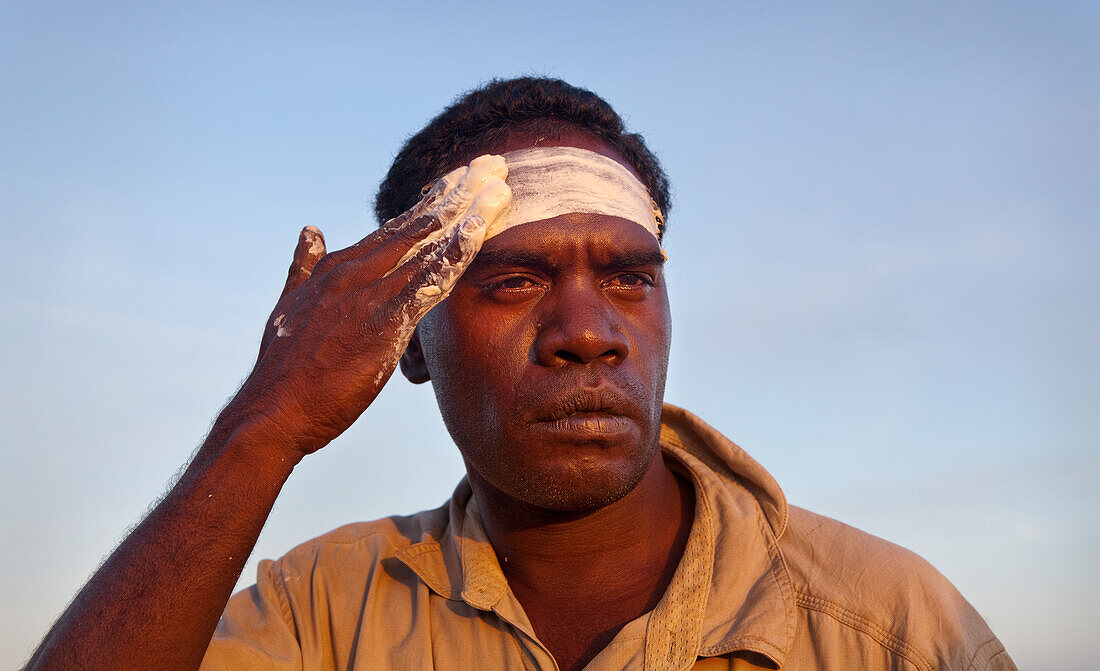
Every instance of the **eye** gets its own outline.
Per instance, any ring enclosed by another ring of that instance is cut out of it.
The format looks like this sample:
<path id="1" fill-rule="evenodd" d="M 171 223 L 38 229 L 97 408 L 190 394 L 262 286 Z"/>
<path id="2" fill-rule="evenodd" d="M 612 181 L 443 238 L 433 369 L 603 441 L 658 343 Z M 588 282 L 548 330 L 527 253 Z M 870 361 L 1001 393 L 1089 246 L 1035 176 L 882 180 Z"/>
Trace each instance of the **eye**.
<path id="1" fill-rule="evenodd" d="M 631 289 L 637 289 L 652 286 L 653 282 L 648 276 L 642 273 L 632 272 L 628 272 L 615 275 L 608 280 L 607 284 L 612 287 L 616 288 Z"/>
<path id="2" fill-rule="evenodd" d="M 536 286 L 535 282 L 530 278 L 522 276 L 506 277 L 495 282 L 491 286 L 491 288 L 501 290 L 521 290 L 534 287 Z"/>
<path id="3" fill-rule="evenodd" d="M 535 277 L 524 274 L 508 274 L 491 278 L 484 282 L 482 290 L 487 296 L 496 301 L 504 302 L 526 301 L 543 290 L 543 284 Z"/>
<path id="4" fill-rule="evenodd" d="M 656 284 L 651 276 L 642 272 L 621 272 L 612 275 L 605 280 L 603 286 L 604 290 L 618 299 L 633 301 L 643 301 L 649 294 L 649 290 Z"/>

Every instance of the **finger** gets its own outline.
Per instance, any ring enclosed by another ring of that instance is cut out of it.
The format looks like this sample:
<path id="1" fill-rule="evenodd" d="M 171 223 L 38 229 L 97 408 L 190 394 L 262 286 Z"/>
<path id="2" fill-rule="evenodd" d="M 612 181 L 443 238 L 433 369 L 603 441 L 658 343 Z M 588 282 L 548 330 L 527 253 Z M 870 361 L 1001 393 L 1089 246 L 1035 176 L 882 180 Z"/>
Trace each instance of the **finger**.
<path id="1" fill-rule="evenodd" d="M 427 191 L 422 199 L 410 209 L 384 223 L 377 229 L 353 245 L 329 254 L 314 272 L 325 273 L 342 264 L 360 257 L 373 251 L 407 227 L 415 227 L 416 223 L 428 212 L 434 209 L 454 188 L 460 180 L 466 168 L 460 168 L 437 180 Z"/>
<path id="2" fill-rule="evenodd" d="M 410 209 L 387 221 L 379 228 L 385 230 L 394 230 L 400 228 L 409 222 L 421 216 L 438 205 L 454 188 L 461 180 L 467 168 L 463 167 L 450 172 L 439 179 L 425 191 L 420 201 Z"/>
<path id="3" fill-rule="evenodd" d="M 495 223 L 511 202 L 511 190 L 503 180 L 493 174 L 479 180 L 479 189 L 468 204 L 463 203 L 464 212 L 450 224 L 445 223 L 437 232 L 427 236 L 411 246 L 393 265 L 385 275 L 395 271 L 411 259 L 418 258 L 426 260 L 433 256 L 438 248 L 447 246 L 458 229 L 469 216 L 476 215 L 490 227 Z M 442 211 L 445 207 L 460 208 L 457 202 L 445 202 L 427 216 L 432 216 Z M 446 222 L 447 218 L 443 215 L 439 215 L 441 220 Z M 388 263 L 390 256 L 385 256 L 383 262 Z M 457 192 L 464 187 L 460 185 L 454 190 Z M 381 248 L 377 254 L 382 254 Z"/>
<path id="4" fill-rule="evenodd" d="M 482 219 L 491 217 L 494 221 L 510 199 L 510 190 L 502 180 L 493 175 L 476 172 L 471 168 L 463 182 L 456 186 L 440 204 L 424 216 L 437 218 L 441 224 L 437 230 L 425 236 L 404 235 L 404 230 L 382 245 L 372 255 L 371 262 L 374 268 L 384 269 L 384 278 L 413 258 L 430 256 L 434 246 L 445 246 L 468 213 L 484 213 Z"/>
<path id="5" fill-rule="evenodd" d="M 505 180 L 507 176 L 507 169 L 503 156 L 485 155 L 476 158 L 472 161 L 459 182 L 434 209 L 443 220 L 457 222 L 461 219 L 477 195 L 486 187 Z"/>
<path id="6" fill-rule="evenodd" d="M 392 260 L 400 250 L 415 246 L 421 241 L 437 235 L 443 227 L 442 222 L 433 214 L 426 214 L 408 224 L 403 228 L 392 232 L 391 236 L 397 246 L 388 254 L 384 254 L 379 258 L 377 249 L 376 254 L 365 254 L 347 260 L 337 267 L 325 271 L 335 287 L 347 286 L 352 283 L 371 284 L 384 277 L 393 264 Z M 327 262 L 327 258 L 321 262 Z"/>
<path id="7" fill-rule="evenodd" d="M 455 229 L 481 196 L 487 192 L 495 194 L 492 204 L 482 202 L 483 209 L 490 207 L 504 208 L 507 204 L 499 201 L 510 200 L 510 191 L 504 182 L 507 175 L 507 169 L 503 156 L 485 155 L 474 159 L 468 167 L 456 169 L 442 178 L 448 185 L 448 189 L 442 199 L 424 215 L 439 218 L 443 225 L 436 234 L 417 240 L 410 248 L 402 250 L 400 243 L 409 241 L 398 237 L 391 243 L 396 249 L 382 251 L 380 245 L 378 264 L 387 266 L 387 275 L 421 250 L 425 246 L 450 239 Z M 399 250 L 402 255 L 392 259 Z M 494 221 L 498 213 L 492 213 Z"/>
<path id="8" fill-rule="evenodd" d="M 510 201 L 510 191 L 504 182 L 508 170 L 502 156 L 486 155 L 474 159 L 467 168 L 459 168 L 442 177 L 422 201 L 425 207 L 413 207 L 424 214 L 398 225 L 397 218 L 351 247 L 329 255 L 323 259 L 315 272 L 328 272 L 348 262 L 371 255 L 364 272 L 383 278 L 418 252 L 425 245 L 443 239 L 448 239 L 459 222 L 479 194 L 489 189 L 498 196 L 484 207 L 502 210 Z M 424 218 L 435 218 L 440 225 L 436 227 L 435 222 L 426 222 Z M 491 214 L 493 222 L 499 215 L 499 211 Z M 432 208 L 426 209 L 426 204 L 436 202 Z M 433 224 L 425 229 L 424 223 Z"/>
<path id="9" fill-rule="evenodd" d="M 325 246 L 323 234 L 319 229 L 313 226 L 306 226 L 300 233 L 299 239 L 288 272 L 288 276 L 281 295 L 285 296 L 296 289 L 309 278 L 318 262 L 325 254 Z"/>
<path id="10" fill-rule="evenodd" d="M 438 246 L 432 257 L 411 259 L 388 278 L 382 289 L 384 293 L 396 292 L 394 306 L 410 319 L 417 321 L 433 307 L 446 298 L 480 249 L 484 241 L 488 226 L 484 218 L 476 214 L 472 214 L 465 219 L 445 245 Z"/>

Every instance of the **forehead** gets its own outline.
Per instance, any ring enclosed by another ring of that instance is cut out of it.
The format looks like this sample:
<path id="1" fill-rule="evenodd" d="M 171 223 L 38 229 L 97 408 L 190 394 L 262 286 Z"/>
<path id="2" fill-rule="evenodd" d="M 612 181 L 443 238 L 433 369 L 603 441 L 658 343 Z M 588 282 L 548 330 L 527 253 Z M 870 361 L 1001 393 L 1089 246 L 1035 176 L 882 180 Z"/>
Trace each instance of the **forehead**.
<path id="1" fill-rule="evenodd" d="M 498 251 L 487 255 L 500 258 L 500 251 L 519 252 L 537 253 L 547 262 L 553 257 L 560 257 L 569 250 L 578 251 L 585 250 L 588 256 L 607 256 L 616 250 L 628 252 L 633 256 L 653 256 L 654 252 L 663 254 L 660 242 L 640 224 L 617 217 L 600 214 L 574 212 L 544 220 L 520 224 L 495 234 L 485 241 L 482 251 L 474 261 L 475 266 L 480 257 L 493 250 Z M 532 148 L 573 147 L 593 152 L 616 162 L 641 181 L 637 171 L 623 158 L 619 152 L 605 141 L 574 129 L 562 128 L 549 135 L 522 131 L 515 133 L 501 141 L 480 147 L 457 168 L 485 153 L 502 154 Z"/>
<path id="2" fill-rule="evenodd" d="M 637 223 L 608 215 L 585 213 L 570 213 L 549 219 L 515 226 L 487 240 L 473 262 L 472 267 L 483 267 L 497 265 L 540 266 L 555 267 L 578 262 L 595 266 L 636 265 L 663 263 L 664 254 L 659 243 L 653 235 Z"/>

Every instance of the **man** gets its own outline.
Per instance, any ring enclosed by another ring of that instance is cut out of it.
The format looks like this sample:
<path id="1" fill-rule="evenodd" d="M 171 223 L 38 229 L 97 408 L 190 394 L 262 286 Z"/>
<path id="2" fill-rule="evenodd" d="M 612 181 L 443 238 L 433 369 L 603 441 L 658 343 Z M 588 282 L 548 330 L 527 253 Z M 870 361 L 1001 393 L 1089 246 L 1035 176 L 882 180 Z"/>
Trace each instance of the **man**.
<path id="1" fill-rule="evenodd" d="M 455 103 L 405 144 L 376 199 L 381 228 L 350 248 L 327 254 L 319 230 L 303 230 L 284 291 L 269 322 L 254 371 L 222 413 L 178 484 L 96 573 L 46 638 L 26 668 L 285 669 L 462 668 L 709 669 L 1013 669 L 1012 661 L 978 615 L 936 571 L 909 552 L 788 504 L 773 479 L 740 449 L 688 412 L 662 404 L 671 333 L 661 245 L 669 204 L 667 180 L 641 138 L 624 132 L 620 118 L 597 96 L 559 81 L 527 78 L 490 84 Z M 398 364 L 407 378 L 432 384 L 444 419 L 469 472 L 446 507 L 412 516 L 351 525 L 297 547 L 277 562 L 262 562 L 255 587 L 228 598 L 283 482 L 299 461 L 345 431 L 369 405 Z"/>

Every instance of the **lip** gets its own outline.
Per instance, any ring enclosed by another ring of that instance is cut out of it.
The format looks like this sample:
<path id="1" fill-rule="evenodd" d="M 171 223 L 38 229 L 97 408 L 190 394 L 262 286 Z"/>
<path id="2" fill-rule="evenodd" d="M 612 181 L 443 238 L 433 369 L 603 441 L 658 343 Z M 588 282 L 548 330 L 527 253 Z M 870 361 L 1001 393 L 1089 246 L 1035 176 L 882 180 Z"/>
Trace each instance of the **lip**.
<path id="1" fill-rule="evenodd" d="M 540 431 L 565 437 L 588 439 L 614 440 L 627 437 L 631 433 L 632 423 L 624 416 L 603 411 L 591 412 L 574 412 L 559 418 L 537 422 L 535 426 Z"/>
<path id="2" fill-rule="evenodd" d="M 628 413 L 630 405 L 620 394 L 607 389 L 580 389 L 571 390 L 547 403 L 543 404 L 536 417 L 537 421 L 551 423 L 572 418 L 580 418 L 586 421 L 613 418 L 623 419 Z"/>

